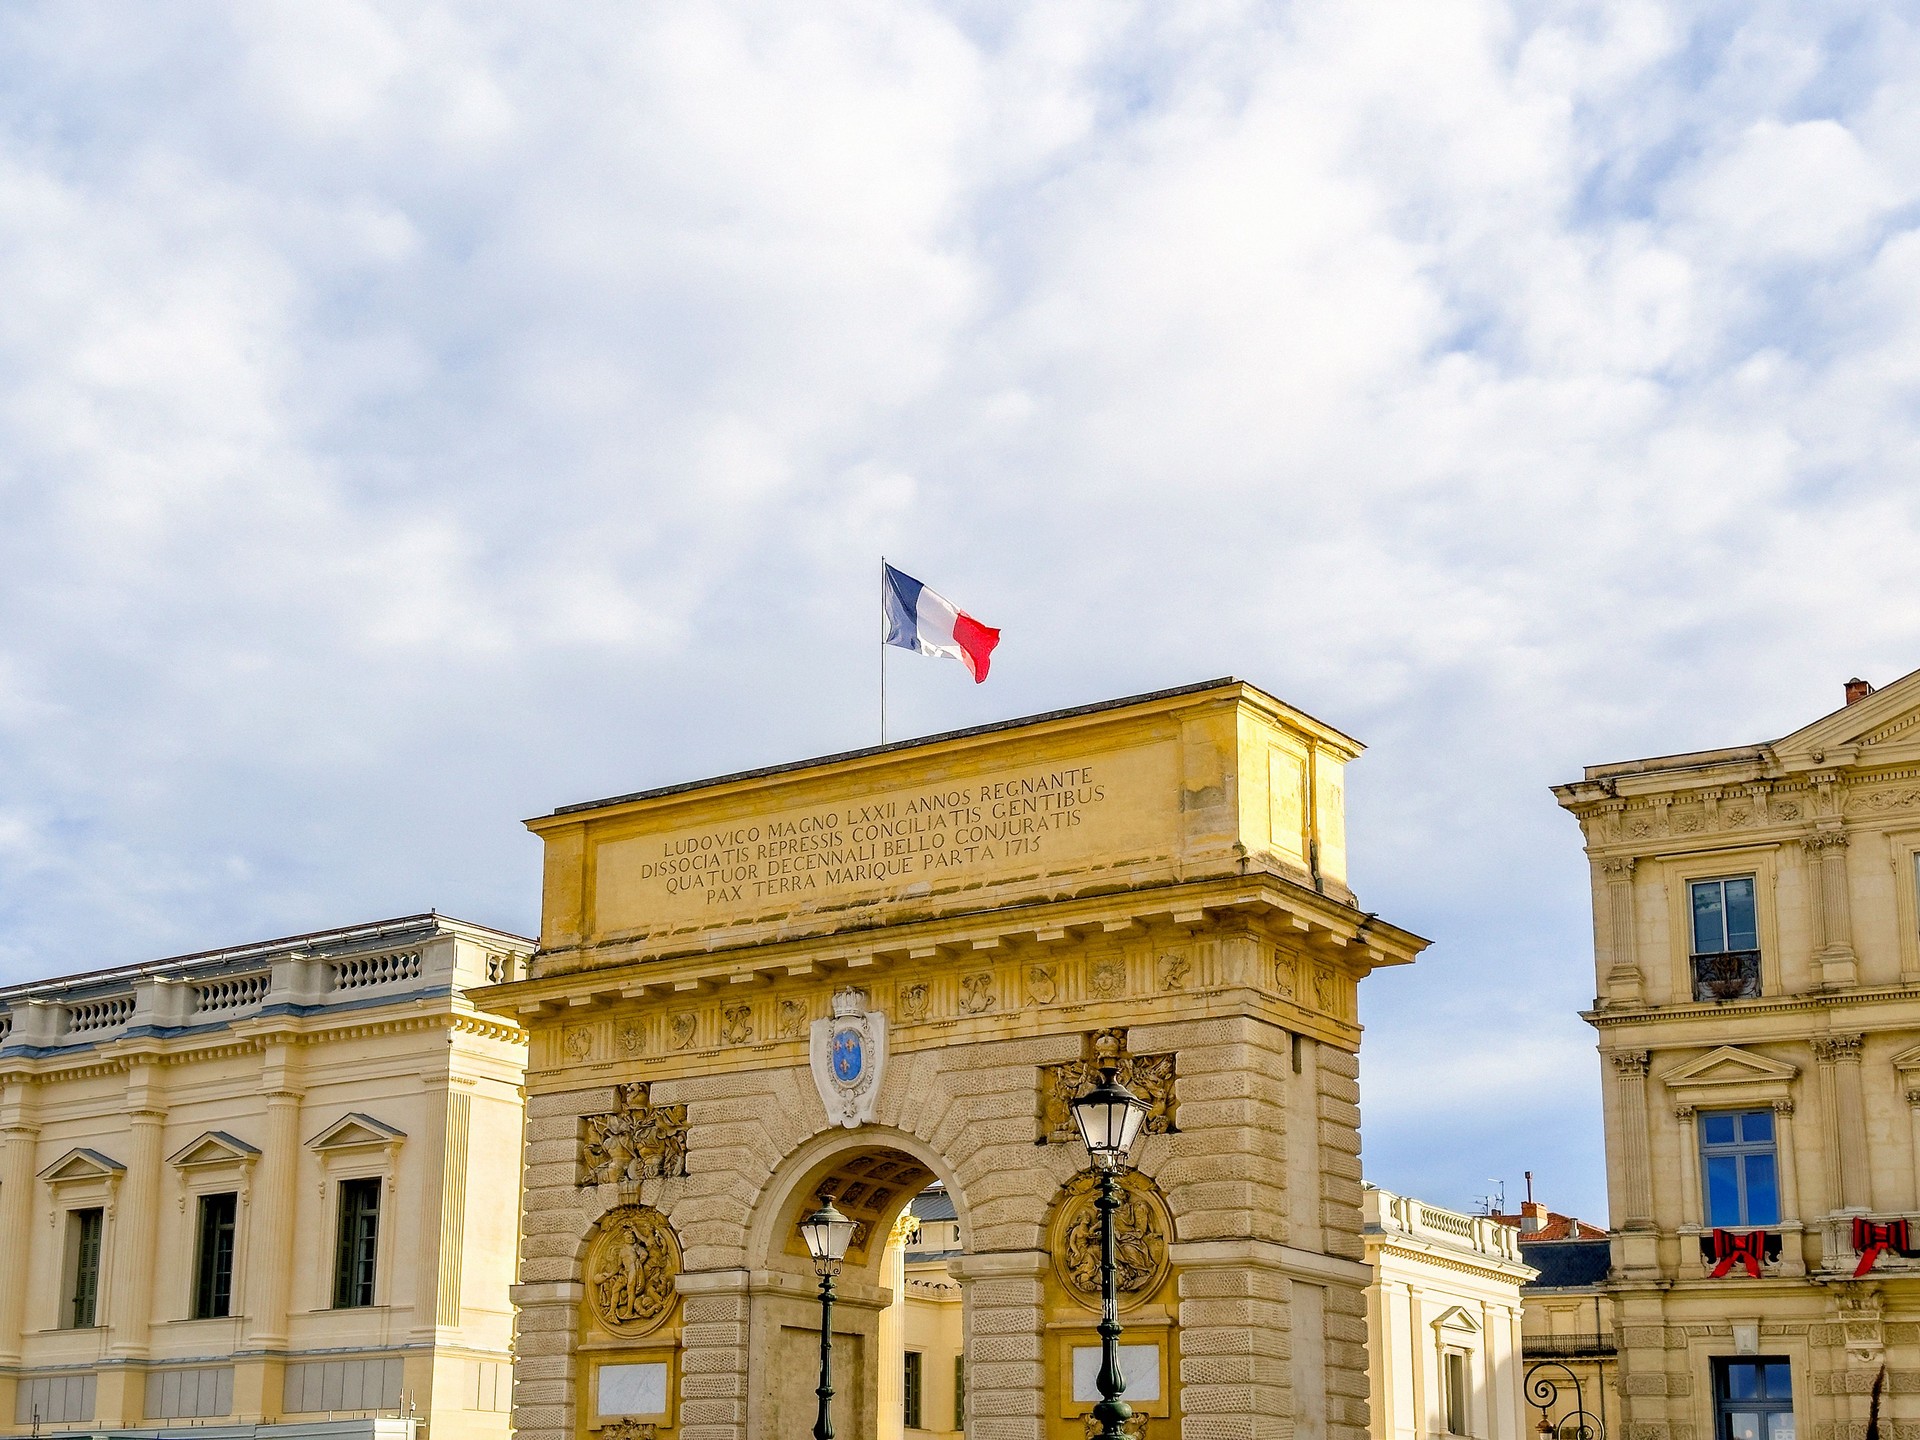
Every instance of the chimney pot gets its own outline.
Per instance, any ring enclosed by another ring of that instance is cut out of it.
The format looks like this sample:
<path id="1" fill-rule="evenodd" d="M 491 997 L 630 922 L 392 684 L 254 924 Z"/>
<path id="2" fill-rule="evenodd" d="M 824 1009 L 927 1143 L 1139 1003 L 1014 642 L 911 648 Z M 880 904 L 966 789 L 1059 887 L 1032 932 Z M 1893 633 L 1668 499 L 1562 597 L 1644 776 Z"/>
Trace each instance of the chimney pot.
<path id="1" fill-rule="evenodd" d="M 1845 703 L 1851 705 L 1865 698 L 1875 691 L 1872 684 L 1856 676 L 1844 683 Z"/>

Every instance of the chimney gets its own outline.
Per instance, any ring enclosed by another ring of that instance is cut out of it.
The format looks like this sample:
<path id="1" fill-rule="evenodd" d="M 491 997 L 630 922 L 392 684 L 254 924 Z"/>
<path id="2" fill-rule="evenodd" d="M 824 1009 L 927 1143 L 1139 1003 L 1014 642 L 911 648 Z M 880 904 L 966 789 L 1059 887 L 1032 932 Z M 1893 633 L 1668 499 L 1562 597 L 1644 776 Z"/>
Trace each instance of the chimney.
<path id="1" fill-rule="evenodd" d="M 1845 703 L 1849 706 L 1865 698 L 1874 692 L 1874 686 L 1863 679 L 1857 677 L 1847 680 L 1844 687 Z"/>
<path id="2" fill-rule="evenodd" d="M 1528 1200 L 1522 1203 L 1519 1229 L 1522 1234 L 1535 1234 L 1548 1227 L 1548 1208 L 1544 1203 Z"/>

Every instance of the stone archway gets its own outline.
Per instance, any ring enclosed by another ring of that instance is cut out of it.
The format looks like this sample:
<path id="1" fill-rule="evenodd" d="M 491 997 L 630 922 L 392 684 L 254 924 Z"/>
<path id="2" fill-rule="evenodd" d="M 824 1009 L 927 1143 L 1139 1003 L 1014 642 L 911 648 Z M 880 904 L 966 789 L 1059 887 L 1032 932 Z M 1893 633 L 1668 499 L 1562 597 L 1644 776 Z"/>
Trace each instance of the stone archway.
<path id="1" fill-rule="evenodd" d="M 802 1147 L 775 1173 L 757 1207 L 751 1247 L 762 1260 L 763 1277 L 751 1285 L 749 1327 L 756 1340 L 748 1355 L 749 1393 L 748 1434 L 775 1437 L 808 1434 L 815 1419 L 819 1314 L 816 1271 L 798 1233 L 799 1221 L 828 1196 L 857 1226 L 836 1286 L 833 1418 L 837 1440 L 901 1440 L 902 1385 L 903 1235 L 898 1223 L 917 1195 L 938 1178 L 953 1197 L 963 1235 L 968 1227 L 965 1204 L 953 1182 L 937 1172 L 950 1168 L 929 1153 L 917 1138 L 880 1127 L 827 1131 Z"/>
<path id="2" fill-rule="evenodd" d="M 1332 1440 L 1365 1440 L 1364 1262 L 1358 1165 L 1357 984 L 1375 965 L 1408 962 L 1426 943 L 1361 910 L 1346 885 L 1341 773 L 1356 744 L 1245 684 L 1220 682 L 847 756 L 576 806 L 531 823 L 548 847 L 541 945 L 529 979 L 488 992 L 487 1004 L 525 1024 L 531 1041 L 514 1427 L 523 1440 L 793 1440 L 811 1428 L 813 1276 L 794 1226 L 823 1183 L 858 1186 L 869 1234 L 843 1283 L 852 1402 L 841 1440 L 871 1440 L 880 1379 L 855 1351 L 879 1329 L 884 1237 L 923 1171 L 948 1186 L 966 1236 L 950 1267 L 965 1289 L 969 1434 L 984 1440 L 1079 1440 L 1090 1401 L 1075 1378 L 1096 1320 L 1084 1293 L 1084 1227 L 1065 1212 L 1084 1164 L 1065 1107 L 1107 1060 L 1151 1099 L 1137 1210 L 1160 1229 L 1134 1256 L 1127 1337 L 1159 1397 L 1142 1407 L 1146 1440 L 1196 1440 L 1282 1419 Z M 678 1253 L 672 1313 L 642 1336 L 605 1322 L 588 1291 L 632 1295 L 623 1271 L 607 1289 L 587 1255 L 621 1206 L 661 1215 Z M 658 1414 L 605 1403 L 608 1367 L 661 1364 L 672 1378 Z"/>

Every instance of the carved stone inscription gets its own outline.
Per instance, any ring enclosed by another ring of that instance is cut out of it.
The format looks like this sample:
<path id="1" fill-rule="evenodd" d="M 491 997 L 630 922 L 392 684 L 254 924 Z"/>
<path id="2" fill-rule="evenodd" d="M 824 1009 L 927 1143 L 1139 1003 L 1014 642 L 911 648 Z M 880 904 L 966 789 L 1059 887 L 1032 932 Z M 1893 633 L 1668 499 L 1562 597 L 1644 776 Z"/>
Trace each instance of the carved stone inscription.
<path id="1" fill-rule="evenodd" d="M 1102 1064 L 1114 1063 L 1118 1079 L 1148 1103 L 1149 1109 L 1141 1129 L 1146 1134 L 1177 1133 L 1174 1087 L 1177 1056 L 1172 1052 L 1137 1055 L 1125 1053 L 1127 1031 L 1123 1029 L 1100 1030 L 1087 1037 L 1085 1056 L 1078 1060 L 1039 1067 L 1039 1143 L 1078 1143 L 1077 1130 L 1071 1115 L 1070 1101 L 1094 1087 Z"/>
<path id="2" fill-rule="evenodd" d="M 1157 745 L 835 799 L 607 839 L 594 851 L 595 926 L 604 930 L 717 923 L 869 898 L 878 900 L 912 889 L 1018 880 L 1088 862 L 1165 855 L 1180 839 L 1175 748 Z"/>
<path id="3" fill-rule="evenodd" d="M 1107 797 L 1106 786 L 1092 764 L 1047 769 L 923 793 L 888 797 L 706 830 L 670 834 L 650 842 L 652 854 L 641 861 L 634 878 L 663 898 L 691 894 L 712 906 L 941 872 L 1001 858 L 1043 854 L 1048 835 L 1078 827 Z"/>
<path id="4" fill-rule="evenodd" d="M 639 1181 L 643 1179 L 686 1175 L 687 1106 L 649 1104 L 649 1085 L 643 1081 L 616 1087 L 617 1109 L 583 1118 L 583 1185 Z"/>

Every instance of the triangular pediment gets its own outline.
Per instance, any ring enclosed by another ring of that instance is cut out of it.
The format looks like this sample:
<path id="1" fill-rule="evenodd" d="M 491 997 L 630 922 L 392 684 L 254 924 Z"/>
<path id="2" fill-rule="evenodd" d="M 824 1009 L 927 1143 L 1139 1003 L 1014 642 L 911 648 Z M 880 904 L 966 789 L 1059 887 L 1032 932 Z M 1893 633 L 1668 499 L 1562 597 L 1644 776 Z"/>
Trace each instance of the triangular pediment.
<path id="1" fill-rule="evenodd" d="M 126 1166 L 97 1151 L 82 1147 L 71 1150 L 38 1175 L 40 1179 L 50 1184 L 82 1181 L 114 1179 L 125 1173 Z"/>
<path id="2" fill-rule="evenodd" d="M 1796 1066 L 1732 1046 L 1722 1046 L 1661 1076 L 1668 1088 L 1728 1086 L 1765 1082 L 1787 1082 L 1799 1074 Z"/>
<path id="3" fill-rule="evenodd" d="M 1894 1057 L 1891 1062 L 1893 1068 L 1899 1071 L 1920 1070 L 1920 1045 L 1916 1045 Z"/>
<path id="4" fill-rule="evenodd" d="M 1844 706 L 1778 741 L 1770 748 L 1783 760 L 1806 758 L 1818 753 L 1859 749 L 1862 761 L 1903 749 L 1920 749 L 1920 670 L 1891 682 L 1853 704 Z"/>
<path id="5" fill-rule="evenodd" d="M 370 1116 L 354 1111 L 336 1121 L 308 1142 L 309 1149 L 332 1151 L 394 1145 L 405 1138 L 405 1133 Z"/>
<path id="6" fill-rule="evenodd" d="M 1443 1312 L 1431 1322 L 1433 1328 L 1478 1334 L 1481 1328 L 1470 1310 L 1462 1306 L 1455 1305 Z"/>
<path id="7" fill-rule="evenodd" d="M 260 1155 L 259 1149 L 226 1132 L 216 1130 L 205 1133 L 169 1157 L 169 1163 L 177 1167 L 186 1168 L 237 1163 L 249 1163 Z"/>

